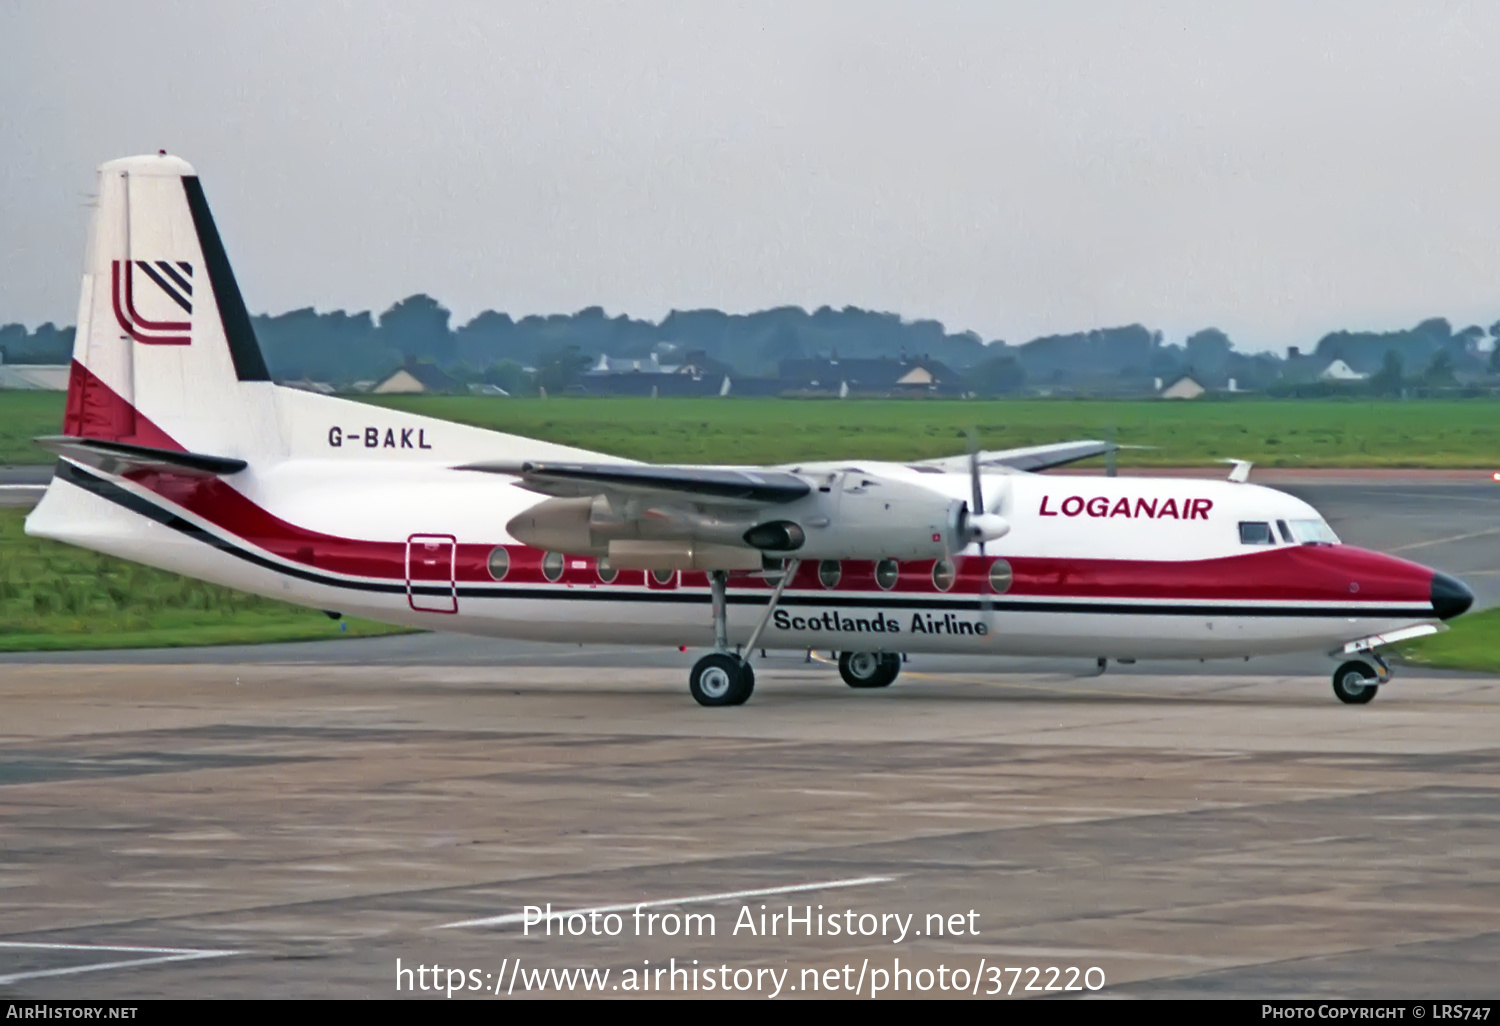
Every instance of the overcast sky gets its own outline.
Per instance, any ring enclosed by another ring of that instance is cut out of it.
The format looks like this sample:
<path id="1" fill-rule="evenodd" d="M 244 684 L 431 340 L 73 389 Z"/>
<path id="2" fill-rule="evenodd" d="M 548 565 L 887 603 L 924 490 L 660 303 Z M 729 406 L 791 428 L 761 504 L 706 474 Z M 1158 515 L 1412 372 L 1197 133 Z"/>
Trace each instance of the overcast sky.
<path id="1" fill-rule="evenodd" d="M 1428 315 L 1488 325 L 1500 316 L 1500 4 L 1339 2 L 756 2 L 750 3 L 224 2 L 13 0 L 0 7 L 0 320 L 73 322 L 93 167 L 111 157 L 166 148 L 198 167 L 251 310 L 382 309 L 412 292 L 428 291 L 465 320 L 481 309 L 567 313 L 589 305 L 656 319 L 672 308 L 856 304 L 1019 343 L 1035 335 L 1140 321 L 1174 338 L 1216 324 L 1247 350 L 1310 342 L 1333 327 L 1405 327 Z"/>

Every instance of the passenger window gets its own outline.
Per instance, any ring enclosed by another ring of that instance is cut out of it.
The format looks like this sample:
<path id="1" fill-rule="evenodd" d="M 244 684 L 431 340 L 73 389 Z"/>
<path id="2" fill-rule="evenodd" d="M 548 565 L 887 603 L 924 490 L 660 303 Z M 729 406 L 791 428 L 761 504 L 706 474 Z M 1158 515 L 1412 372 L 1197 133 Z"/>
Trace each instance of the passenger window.
<path id="1" fill-rule="evenodd" d="M 563 575 L 565 567 L 565 558 L 561 553 L 549 551 L 544 554 L 541 565 L 542 571 L 546 580 L 550 582 L 558 582 Z"/>
<path id="2" fill-rule="evenodd" d="M 1004 559 L 997 559 L 991 566 L 989 573 L 990 584 L 995 593 L 1003 594 L 1010 589 L 1013 579 L 1013 572 L 1009 563 Z"/>
<path id="3" fill-rule="evenodd" d="M 1242 544 L 1253 545 L 1271 545 L 1275 544 L 1269 523 L 1265 522 L 1239 522 L 1240 540 Z"/>

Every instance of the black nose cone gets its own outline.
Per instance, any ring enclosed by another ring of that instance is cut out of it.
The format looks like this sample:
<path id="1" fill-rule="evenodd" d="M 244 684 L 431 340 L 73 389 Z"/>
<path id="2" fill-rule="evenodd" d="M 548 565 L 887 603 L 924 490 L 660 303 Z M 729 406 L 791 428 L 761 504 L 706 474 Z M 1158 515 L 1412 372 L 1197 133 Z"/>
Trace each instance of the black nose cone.
<path id="1" fill-rule="evenodd" d="M 1435 614 L 1445 621 L 1461 614 L 1469 609 L 1473 601 L 1473 595 L 1469 588 L 1460 581 L 1444 573 L 1434 573 L 1430 593 L 1431 603 Z"/>

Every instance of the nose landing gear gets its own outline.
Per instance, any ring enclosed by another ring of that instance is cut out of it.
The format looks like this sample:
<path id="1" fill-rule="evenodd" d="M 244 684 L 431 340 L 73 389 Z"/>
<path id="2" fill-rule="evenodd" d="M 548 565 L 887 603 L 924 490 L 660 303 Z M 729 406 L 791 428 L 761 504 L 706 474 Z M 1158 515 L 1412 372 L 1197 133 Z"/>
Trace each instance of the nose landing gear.
<path id="1" fill-rule="evenodd" d="M 1333 675 L 1332 682 L 1334 692 L 1341 702 L 1348 704 L 1366 704 L 1374 699 L 1380 685 L 1389 680 L 1391 675 L 1389 667 L 1378 655 L 1371 655 L 1377 666 L 1363 660 L 1349 660 L 1340 665 Z"/>

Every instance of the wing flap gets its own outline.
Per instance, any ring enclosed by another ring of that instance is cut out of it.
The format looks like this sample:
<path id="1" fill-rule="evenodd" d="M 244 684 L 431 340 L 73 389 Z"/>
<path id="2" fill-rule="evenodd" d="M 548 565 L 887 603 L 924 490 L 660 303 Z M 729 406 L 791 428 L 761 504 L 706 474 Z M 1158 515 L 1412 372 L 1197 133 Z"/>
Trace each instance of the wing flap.
<path id="1" fill-rule="evenodd" d="M 245 470 L 249 464 L 240 459 L 170 450 L 121 442 L 71 436 L 47 436 L 36 439 L 37 444 L 57 455 L 113 475 L 121 475 L 134 471 L 146 471 L 208 477 L 226 476 Z"/>

